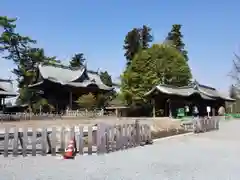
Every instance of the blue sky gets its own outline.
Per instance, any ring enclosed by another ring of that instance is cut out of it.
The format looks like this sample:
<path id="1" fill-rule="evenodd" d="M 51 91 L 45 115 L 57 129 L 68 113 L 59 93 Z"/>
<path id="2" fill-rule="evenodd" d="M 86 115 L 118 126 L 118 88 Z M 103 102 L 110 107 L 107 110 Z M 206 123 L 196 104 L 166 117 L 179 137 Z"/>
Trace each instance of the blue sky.
<path id="1" fill-rule="evenodd" d="M 68 61 L 73 54 L 77 52 L 83 52 L 86 56 L 89 69 L 97 70 L 98 68 L 109 71 L 113 78 L 117 79 L 124 68 L 125 64 L 124 53 L 122 48 L 124 38 L 127 32 L 135 27 L 139 27 L 145 24 L 149 25 L 152 29 L 155 43 L 161 43 L 166 36 L 172 25 L 178 23 L 183 25 L 182 31 L 184 35 L 184 41 L 189 54 L 189 64 L 192 69 L 193 75 L 200 83 L 213 86 L 223 91 L 227 92 L 231 83 L 231 79 L 227 76 L 232 67 L 233 53 L 235 52 L 240 54 L 240 31 L 239 14 L 240 1 L 232 0 L 225 1 L 209 0 L 196 1 L 194 0 L 186 0 L 182 1 L 172 0 L 165 1 L 157 0 L 153 0 L 148 4 L 143 0 L 71 0 L 65 1 L 47 0 L 35 1 L 29 0 L 19 1 L 1 0 L 0 13 L 3 15 L 20 18 L 17 22 L 17 31 L 25 35 L 30 36 L 38 41 L 38 46 L 43 47 L 48 55 L 57 56 L 60 60 Z M 7 78 L 11 75 L 10 71 L 13 67 L 12 63 L 5 60 L 1 60 L 1 67 L 0 76 Z"/>

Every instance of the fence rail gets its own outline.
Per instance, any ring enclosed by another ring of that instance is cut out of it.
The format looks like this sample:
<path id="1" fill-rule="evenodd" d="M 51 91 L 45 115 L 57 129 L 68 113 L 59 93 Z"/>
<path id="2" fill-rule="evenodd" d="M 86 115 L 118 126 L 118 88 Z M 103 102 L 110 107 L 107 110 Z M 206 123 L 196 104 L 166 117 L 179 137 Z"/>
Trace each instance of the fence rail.
<path id="1" fill-rule="evenodd" d="M 151 141 L 151 135 L 150 126 L 141 124 L 137 121 L 133 124 L 113 125 L 112 126 L 102 123 L 97 124 L 97 126 L 76 126 L 69 128 L 64 127 L 60 128 L 52 127 L 54 128 L 22 128 L 24 129 L 13 127 L 15 128 L 6 127 L 4 131 L 0 133 L 0 153 L 7 157 L 11 154 L 15 156 L 21 155 L 26 156 L 30 153 L 33 157 L 37 154 L 45 155 L 50 154 L 54 156 L 59 153 L 63 153 L 69 142 L 72 138 L 76 138 L 76 145 L 77 153 L 82 155 L 86 153 L 90 155 L 91 154 L 96 153 L 100 154 L 105 153 L 116 151 L 147 144 Z"/>
<path id="2" fill-rule="evenodd" d="M 86 111 L 88 110 L 66 110 L 65 114 L 64 115 L 64 116 L 71 117 L 93 117 L 91 116 L 96 117 L 100 117 L 104 115 L 104 110 Z"/>
<path id="3" fill-rule="evenodd" d="M 182 125 L 184 128 L 184 129 L 193 131 L 195 133 L 205 132 L 213 130 L 217 130 L 219 129 L 219 125 L 220 117 L 216 116 L 212 117 L 197 117 L 192 119 L 188 121 L 184 121 L 182 124 Z"/>

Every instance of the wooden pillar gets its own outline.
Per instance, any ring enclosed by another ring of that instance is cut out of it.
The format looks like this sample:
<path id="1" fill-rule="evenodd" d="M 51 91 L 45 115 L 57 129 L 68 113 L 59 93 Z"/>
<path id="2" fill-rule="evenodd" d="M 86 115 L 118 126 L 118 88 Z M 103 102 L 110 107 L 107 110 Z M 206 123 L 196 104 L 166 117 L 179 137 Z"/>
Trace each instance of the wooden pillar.
<path id="1" fill-rule="evenodd" d="M 72 93 L 73 92 L 69 91 L 69 109 L 72 110 Z"/>
<path id="2" fill-rule="evenodd" d="M 115 114 L 117 118 L 119 116 L 118 109 L 117 107 L 115 110 Z"/>
<path id="3" fill-rule="evenodd" d="M 56 104 L 56 112 L 59 113 L 58 101 Z"/>
<path id="4" fill-rule="evenodd" d="M 5 110 L 5 98 L 2 98 L 2 102 L 3 100 L 2 104 L 3 110 L 2 110 L 4 114 Z"/>
<path id="5" fill-rule="evenodd" d="M 153 109 L 152 110 L 153 116 L 155 119 L 156 115 L 155 103 L 155 99 L 153 97 L 152 102 Z"/>
<path id="6" fill-rule="evenodd" d="M 2 108 L 1 111 L 3 109 L 3 105 L 2 100 L 4 99 L 0 98 L 0 107 Z"/>
<path id="7" fill-rule="evenodd" d="M 169 113 L 169 117 L 172 118 L 172 114 L 171 103 L 171 99 L 168 99 Z"/>

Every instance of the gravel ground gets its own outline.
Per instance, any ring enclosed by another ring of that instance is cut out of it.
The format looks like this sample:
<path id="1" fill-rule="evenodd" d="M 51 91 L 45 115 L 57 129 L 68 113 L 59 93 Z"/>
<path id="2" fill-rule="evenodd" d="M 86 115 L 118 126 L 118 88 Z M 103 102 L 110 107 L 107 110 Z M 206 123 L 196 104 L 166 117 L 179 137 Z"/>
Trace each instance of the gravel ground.
<path id="1" fill-rule="evenodd" d="M 194 180 L 239 180 L 240 174 L 239 168 L 240 164 L 238 160 L 240 147 L 239 141 L 240 133 L 238 127 L 240 127 L 240 121 L 232 121 L 230 122 L 221 122 L 221 131 L 209 132 L 204 134 L 192 135 L 164 140 L 158 141 L 151 146 L 140 147 L 123 151 L 116 152 L 105 155 L 99 156 L 94 155 L 90 156 L 79 156 L 74 160 L 61 160 L 60 158 L 48 156 L 46 157 L 28 157 L 24 158 L 20 157 L 14 158 L 11 157 L 7 158 L 0 157 L 0 180 L 45 180 L 49 179 L 54 180 L 77 180 L 81 179 L 86 180 Z"/>

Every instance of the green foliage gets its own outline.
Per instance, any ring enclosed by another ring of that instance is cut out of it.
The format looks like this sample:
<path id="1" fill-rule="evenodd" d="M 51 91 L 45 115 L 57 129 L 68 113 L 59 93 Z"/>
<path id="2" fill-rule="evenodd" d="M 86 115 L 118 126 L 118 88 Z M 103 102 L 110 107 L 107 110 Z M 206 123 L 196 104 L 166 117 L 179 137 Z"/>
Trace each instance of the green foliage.
<path id="1" fill-rule="evenodd" d="M 126 38 L 125 36 L 124 45 L 123 47 L 125 51 L 124 57 L 125 55 L 127 62 L 127 66 L 130 65 L 131 60 L 133 59 L 135 54 L 139 51 L 141 47 L 140 40 L 139 30 L 136 28 L 134 28 L 134 29 L 127 33 Z"/>
<path id="2" fill-rule="evenodd" d="M 82 53 L 77 53 L 79 54 L 75 54 L 72 58 L 70 62 L 70 67 L 74 68 L 78 68 L 82 66 L 86 59 L 84 58 L 84 54 Z"/>
<path id="3" fill-rule="evenodd" d="M 117 106 L 115 107 L 119 106 L 123 106 L 126 105 L 124 97 L 122 93 L 120 91 L 118 94 L 117 92 L 115 96 L 109 103 L 109 105 L 112 106 Z"/>
<path id="4" fill-rule="evenodd" d="M 182 25 L 178 24 L 174 24 L 173 26 L 172 24 L 172 28 L 171 30 L 168 34 L 167 38 L 166 39 L 167 42 L 174 47 L 179 51 L 180 51 L 186 60 L 187 62 L 188 60 L 188 52 L 184 49 L 185 47 L 185 43 L 184 45 L 182 38 L 183 40 L 183 34 L 182 36 L 181 29 Z"/>
<path id="5" fill-rule="evenodd" d="M 23 104 L 28 104 L 31 110 L 34 103 L 38 102 L 41 98 L 38 96 L 34 90 L 29 90 L 28 85 L 33 83 L 36 79 L 37 72 L 37 68 L 40 63 L 49 64 L 55 64 L 61 62 L 55 58 L 57 57 L 49 57 L 45 56 L 43 49 L 39 48 L 35 48 L 31 47 L 37 42 L 29 37 L 20 35 L 19 33 L 15 32 L 16 24 L 16 19 L 11 19 L 4 16 L 0 16 L 0 28 L 4 29 L 0 37 L 0 50 L 6 54 L 5 59 L 13 61 L 16 66 L 12 72 L 16 75 L 18 83 L 19 91 L 20 94 L 17 102 Z"/>
<path id="6" fill-rule="evenodd" d="M 96 96 L 95 96 L 91 93 L 88 94 L 80 96 L 76 102 L 80 107 L 83 107 L 89 110 L 91 110 L 95 108 L 97 104 L 97 100 Z"/>
<path id="7" fill-rule="evenodd" d="M 130 31 L 129 31 L 125 37 L 123 49 L 125 50 L 125 54 L 124 55 L 126 58 L 127 62 L 127 66 L 129 66 L 135 55 L 137 53 L 142 49 L 146 49 L 149 47 L 149 43 L 152 42 L 153 38 L 151 34 L 151 28 L 145 25 L 141 28 L 134 28 Z"/>
<path id="8" fill-rule="evenodd" d="M 144 24 L 141 30 L 140 28 L 141 38 L 141 43 L 142 49 L 146 49 L 149 48 L 149 43 L 153 41 L 153 36 L 151 34 L 151 28 L 145 25 Z"/>
<path id="9" fill-rule="evenodd" d="M 97 99 L 98 103 L 98 107 L 102 108 L 103 107 L 109 106 L 110 101 L 115 98 L 116 94 L 117 93 L 113 90 L 107 93 L 101 94 L 98 95 Z M 112 79 L 108 72 L 106 71 L 102 72 L 100 72 L 100 75 L 99 73 L 101 79 L 104 84 L 110 87 L 114 86 L 113 85 Z"/>
<path id="10" fill-rule="evenodd" d="M 125 71 L 121 76 L 122 80 L 122 86 L 121 90 L 128 104 L 132 104 L 134 102 L 138 102 L 144 100 L 144 94 L 150 90 L 153 87 L 159 84 L 167 84 L 171 85 L 180 86 L 188 85 L 189 81 L 191 77 L 191 72 L 189 67 L 183 56 L 174 48 L 170 46 L 164 45 L 160 45 L 156 44 L 151 47 L 136 54 L 131 64 Z"/>
<path id="11" fill-rule="evenodd" d="M 55 108 L 53 105 L 52 105 L 48 103 L 47 99 L 42 98 L 40 99 L 32 105 L 34 113 L 35 112 L 50 112 L 56 109 Z"/>
<path id="12" fill-rule="evenodd" d="M 108 86 L 111 87 L 113 86 L 112 78 L 111 77 L 108 73 L 107 71 L 103 71 L 105 72 L 100 72 L 100 77 L 103 83 Z"/>

